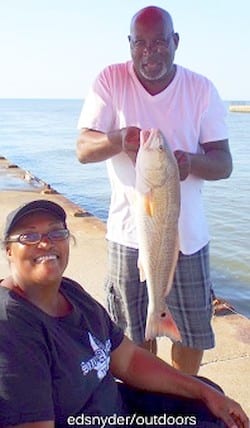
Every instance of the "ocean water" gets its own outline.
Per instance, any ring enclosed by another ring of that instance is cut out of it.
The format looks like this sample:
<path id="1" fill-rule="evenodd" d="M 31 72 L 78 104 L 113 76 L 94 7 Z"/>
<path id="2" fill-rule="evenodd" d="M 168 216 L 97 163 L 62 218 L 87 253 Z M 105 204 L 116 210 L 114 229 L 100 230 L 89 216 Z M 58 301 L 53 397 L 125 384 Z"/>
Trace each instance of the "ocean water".
<path id="1" fill-rule="evenodd" d="M 107 217 L 110 194 L 110 186 L 107 178 L 105 162 L 94 164 L 82 165 L 77 161 L 75 151 L 78 132 L 76 128 L 82 104 L 82 100 L 27 100 L 1 99 L 0 104 L 0 155 L 4 156 L 49 184 L 58 191 L 94 215 L 105 221 Z M 225 299 L 231 303 L 237 311 L 245 316 L 250 317 L 250 175 L 250 113 L 234 113 L 228 112 L 228 124 L 230 135 L 230 145 L 234 163 L 234 171 L 229 179 L 212 182 L 206 182 L 204 188 L 204 199 L 211 236 L 211 272 L 216 295 Z M 0 182 L 0 189 L 12 186 L 10 182 L 6 183 L 6 179 Z M 227 108 L 231 102 L 226 102 Z"/>

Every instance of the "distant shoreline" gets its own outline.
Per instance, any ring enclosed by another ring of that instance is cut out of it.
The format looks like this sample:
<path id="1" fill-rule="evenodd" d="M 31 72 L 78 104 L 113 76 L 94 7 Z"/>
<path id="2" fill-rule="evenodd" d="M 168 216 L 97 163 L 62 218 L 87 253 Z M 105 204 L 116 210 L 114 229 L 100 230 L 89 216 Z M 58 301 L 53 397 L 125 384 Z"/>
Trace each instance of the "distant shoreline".
<path id="1" fill-rule="evenodd" d="M 250 113 L 250 105 L 242 104 L 240 105 L 230 105 L 229 107 L 229 111 L 233 112 Z"/>

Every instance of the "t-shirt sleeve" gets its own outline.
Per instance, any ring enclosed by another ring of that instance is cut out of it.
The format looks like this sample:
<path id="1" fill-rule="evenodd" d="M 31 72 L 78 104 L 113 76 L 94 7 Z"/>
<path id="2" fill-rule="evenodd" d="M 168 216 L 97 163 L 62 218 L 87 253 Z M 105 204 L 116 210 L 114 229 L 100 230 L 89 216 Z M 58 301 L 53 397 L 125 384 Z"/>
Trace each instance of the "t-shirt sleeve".
<path id="1" fill-rule="evenodd" d="M 210 82 L 209 94 L 208 99 L 207 107 L 204 112 L 202 118 L 201 122 L 200 143 L 204 143 L 209 142 L 223 140 L 228 138 L 228 130 L 226 122 L 227 112 L 224 104 L 219 95 L 217 90 L 214 85 Z"/>
<path id="2" fill-rule="evenodd" d="M 109 330 L 110 339 L 111 343 L 111 351 L 115 350 L 121 343 L 124 337 L 124 334 L 120 327 L 117 326 L 111 319 L 106 311 L 102 306 L 103 315 L 106 320 Z"/>
<path id="3" fill-rule="evenodd" d="M 54 414 L 49 363 L 49 355 L 46 348 L 41 339 L 41 335 L 35 325 L 31 325 L 21 318 L 14 318 L 10 319 L 6 320 L 1 320 L 0 325 L 0 410 L 0 426 L 11 425 L 15 425 L 21 423 L 35 421 L 54 420 Z"/>
<path id="4" fill-rule="evenodd" d="M 112 97 L 112 83 L 110 75 L 109 69 L 107 68 L 100 73 L 97 77 L 88 93 L 83 105 L 77 125 L 78 129 L 86 128 L 95 130 L 103 132 L 108 132 L 112 127 L 114 119 L 114 113 Z"/>

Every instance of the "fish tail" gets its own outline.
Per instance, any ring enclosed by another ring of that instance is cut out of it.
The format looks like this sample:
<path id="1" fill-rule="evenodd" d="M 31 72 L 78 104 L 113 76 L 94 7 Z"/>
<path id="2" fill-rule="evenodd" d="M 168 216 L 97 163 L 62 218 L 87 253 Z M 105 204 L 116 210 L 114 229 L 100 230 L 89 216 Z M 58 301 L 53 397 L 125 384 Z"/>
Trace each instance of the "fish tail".
<path id="1" fill-rule="evenodd" d="M 151 340 L 157 337 L 166 336 L 176 341 L 181 341 L 181 336 L 178 328 L 169 310 L 168 309 L 160 314 L 153 313 L 149 314 L 147 320 L 145 333 L 145 337 L 146 341 Z"/>

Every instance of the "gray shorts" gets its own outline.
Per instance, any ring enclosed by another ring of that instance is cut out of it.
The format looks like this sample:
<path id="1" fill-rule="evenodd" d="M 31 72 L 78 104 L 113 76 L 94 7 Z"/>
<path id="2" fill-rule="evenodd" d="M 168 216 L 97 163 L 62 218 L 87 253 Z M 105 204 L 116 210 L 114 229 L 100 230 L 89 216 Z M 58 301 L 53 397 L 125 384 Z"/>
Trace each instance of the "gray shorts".
<path id="1" fill-rule="evenodd" d="M 209 265 L 209 245 L 192 255 L 184 255 L 180 252 L 174 279 L 173 286 L 166 300 L 169 308 L 173 316 L 180 331 L 183 345 L 193 348 L 202 350 L 214 347 L 214 334 L 211 326 L 212 308 L 212 286 L 210 278 Z M 144 342 L 145 327 L 146 321 L 148 300 L 147 289 L 145 282 L 141 283 L 139 279 L 139 273 L 137 265 L 138 250 L 120 245 L 109 241 L 108 246 L 108 276 L 105 284 L 107 303 L 107 309 L 111 317 L 135 343 L 139 344 Z"/>

